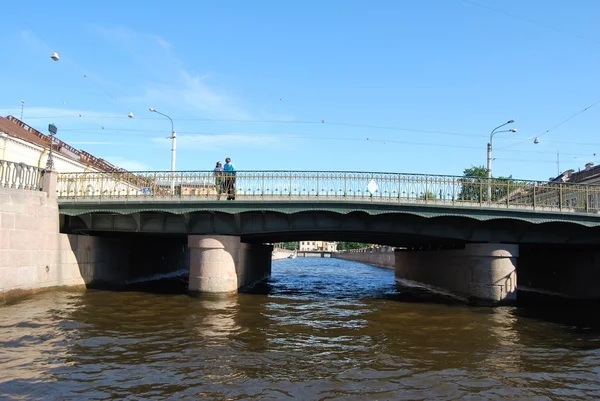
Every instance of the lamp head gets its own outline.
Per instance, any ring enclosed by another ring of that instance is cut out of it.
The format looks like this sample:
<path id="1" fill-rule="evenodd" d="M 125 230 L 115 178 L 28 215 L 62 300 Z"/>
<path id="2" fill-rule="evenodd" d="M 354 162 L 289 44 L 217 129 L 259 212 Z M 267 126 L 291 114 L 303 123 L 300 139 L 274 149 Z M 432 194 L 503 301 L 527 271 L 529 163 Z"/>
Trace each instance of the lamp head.
<path id="1" fill-rule="evenodd" d="M 53 52 L 51 56 L 50 56 L 52 60 L 57 61 L 60 59 L 60 58 L 57 52 Z"/>
<path id="2" fill-rule="evenodd" d="M 513 132 L 517 132 L 517 129 L 510 129 L 509 131 L 515 133 Z"/>
<path id="3" fill-rule="evenodd" d="M 515 122 L 515 121 L 511 119 L 511 120 L 508 121 L 507 124 L 511 124 Z"/>
<path id="4" fill-rule="evenodd" d="M 533 144 L 539 144 L 540 142 L 538 138 L 539 137 L 535 137 L 533 142 L 535 143 Z"/>
<path id="5" fill-rule="evenodd" d="M 131 111 L 129 114 L 128 112 L 128 117 L 131 118 L 135 117 L 134 116 L 134 115 Z"/>
<path id="6" fill-rule="evenodd" d="M 156 112 L 156 110 L 155 109 L 151 107 L 150 109 L 149 107 L 149 111 L 152 112 Z"/>
<path id="7" fill-rule="evenodd" d="M 48 129 L 49 132 L 53 135 L 55 135 L 57 132 L 57 127 L 53 124 L 49 124 Z"/>

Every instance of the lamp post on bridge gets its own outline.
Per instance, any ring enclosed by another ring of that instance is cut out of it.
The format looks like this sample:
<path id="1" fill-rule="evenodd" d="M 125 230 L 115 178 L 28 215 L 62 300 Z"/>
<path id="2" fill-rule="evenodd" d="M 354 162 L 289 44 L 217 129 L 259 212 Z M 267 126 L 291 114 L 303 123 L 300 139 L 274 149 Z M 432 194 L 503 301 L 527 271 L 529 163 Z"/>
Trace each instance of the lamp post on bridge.
<path id="1" fill-rule="evenodd" d="M 487 201 L 491 203 L 491 189 L 492 167 L 492 145 L 493 137 L 496 133 L 505 132 L 517 132 L 517 129 L 511 129 L 498 131 L 498 129 L 515 122 L 514 120 L 509 120 L 509 121 L 493 129 L 490 135 L 489 141 L 487 145 L 487 171 L 486 169 L 487 177 Z"/>
<path id="2" fill-rule="evenodd" d="M 169 116 L 165 114 L 160 112 L 153 108 L 149 108 L 150 112 L 156 113 L 168 118 L 170 120 L 172 129 L 171 132 L 172 133 L 170 137 L 167 137 L 167 139 L 172 139 L 171 160 L 171 171 L 172 175 L 171 182 L 171 194 L 174 195 L 175 193 L 175 179 L 174 175 L 176 167 L 176 132 L 174 128 L 173 120 Z"/>
<path id="3" fill-rule="evenodd" d="M 53 152 L 53 140 L 54 136 L 57 132 L 57 127 L 53 124 L 49 124 L 48 129 L 48 130 L 50 134 L 50 147 L 46 166 L 46 170 L 52 171 L 54 169 Z"/>

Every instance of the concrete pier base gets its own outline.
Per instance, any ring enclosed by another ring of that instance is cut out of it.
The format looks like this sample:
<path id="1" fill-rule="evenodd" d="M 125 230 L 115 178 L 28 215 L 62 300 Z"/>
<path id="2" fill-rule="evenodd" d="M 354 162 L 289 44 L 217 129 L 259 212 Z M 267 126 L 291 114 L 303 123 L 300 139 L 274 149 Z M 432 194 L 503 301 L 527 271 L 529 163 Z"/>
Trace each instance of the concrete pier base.
<path id="1" fill-rule="evenodd" d="M 519 249 L 518 245 L 502 244 L 467 244 L 464 249 L 452 250 L 395 250 L 395 276 L 397 281 L 406 280 L 444 291 L 474 303 L 502 303 L 515 301 L 517 280 L 516 265 Z"/>
<path id="2" fill-rule="evenodd" d="M 271 272 L 271 258 L 272 246 L 242 243 L 239 237 L 214 235 L 214 236 L 192 235 L 187 238 L 190 251 L 190 262 L 189 293 L 194 294 L 210 294 L 235 295 L 239 289 L 252 284 L 269 276 Z"/>

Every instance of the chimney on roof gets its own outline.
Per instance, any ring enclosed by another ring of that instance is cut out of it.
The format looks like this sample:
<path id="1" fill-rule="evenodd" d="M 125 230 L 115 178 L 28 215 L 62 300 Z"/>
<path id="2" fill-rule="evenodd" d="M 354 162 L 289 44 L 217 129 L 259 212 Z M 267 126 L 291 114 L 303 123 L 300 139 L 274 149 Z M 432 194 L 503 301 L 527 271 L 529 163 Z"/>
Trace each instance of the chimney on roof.
<path id="1" fill-rule="evenodd" d="M 594 168 L 594 163 L 592 162 L 590 162 L 585 164 L 585 170 L 583 171 L 587 171 L 590 170 L 593 166 Z"/>

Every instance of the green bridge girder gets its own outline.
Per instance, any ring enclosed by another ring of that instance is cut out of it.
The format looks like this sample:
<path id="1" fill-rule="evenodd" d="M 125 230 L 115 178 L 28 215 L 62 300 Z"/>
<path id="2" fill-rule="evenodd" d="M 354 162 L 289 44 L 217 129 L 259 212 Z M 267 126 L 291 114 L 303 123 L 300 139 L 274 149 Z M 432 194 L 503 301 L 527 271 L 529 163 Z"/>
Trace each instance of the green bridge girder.
<path id="1" fill-rule="evenodd" d="M 491 242 L 600 244 L 600 216 L 596 214 L 509 208 L 474 207 L 427 204 L 422 202 L 405 204 L 377 202 L 275 200 L 269 201 L 244 200 L 228 201 L 171 201 L 167 202 L 119 201 L 78 201 L 59 200 L 59 213 L 64 216 L 60 227 L 63 232 L 108 233 L 201 234 L 217 234 L 240 235 L 248 242 L 274 242 L 303 239 L 359 240 L 399 246 L 438 243 Z"/>

